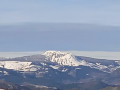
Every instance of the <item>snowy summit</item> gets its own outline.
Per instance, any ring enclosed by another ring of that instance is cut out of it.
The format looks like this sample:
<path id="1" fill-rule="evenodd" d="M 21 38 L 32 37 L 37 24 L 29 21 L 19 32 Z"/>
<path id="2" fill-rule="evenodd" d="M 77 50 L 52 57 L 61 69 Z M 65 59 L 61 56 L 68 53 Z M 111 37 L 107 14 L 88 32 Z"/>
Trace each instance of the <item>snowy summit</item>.
<path id="1" fill-rule="evenodd" d="M 42 55 L 45 55 L 47 60 L 50 60 L 51 62 L 55 62 L 61 65 L 75 66 L 79 66 L 79 63 L 71 53 L 62 52 L 58 51 L 47 51 Z"/>

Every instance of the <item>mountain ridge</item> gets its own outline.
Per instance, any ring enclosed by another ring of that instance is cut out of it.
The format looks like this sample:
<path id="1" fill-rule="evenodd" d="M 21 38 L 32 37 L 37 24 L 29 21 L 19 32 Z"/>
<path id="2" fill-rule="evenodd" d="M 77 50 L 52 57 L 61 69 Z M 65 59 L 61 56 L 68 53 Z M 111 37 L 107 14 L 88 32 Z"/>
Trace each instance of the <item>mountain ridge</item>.
<path id="1" fill-rule="evenodd" d="M 110 73 L 111 72 L 112 72 L 118 68 L 120 68 L 120 62 L 118 61 L 112 60 L 108 61 L 110 60 L 102 60 L 90 58 L 79 56 L 72 55 L 72 53 L 57 51 L 47 51 L 42 54 L 39 54 L 27 56 L 12 58 L 6 58 L 4 59 L 2 58 L 0 63 L 0 67 L 3 67 L 5 62 L 7 65 L 7 62 L 11 62 L 15 61 L 14 62 L 14 65 L 16 61 L 16 64 L 21 65 L 17 63 L 19 63 L 24 62 L 29 63 L 31 63 L 27 66 L 35 70 L 39 67 L 39 65 L 35 65 L 32 63 L 37 62 L 38 62 L 42 64 L 42 63 L 46 64 L 47 63 L 52 63 L 62 66 L 75 66 L 75 67 L 83 65 L 81 66 L 89 66 L 87 67 L 98 69 L 102 71 Z M 51 66 L 55 68 L 57 66 Z M 22 63 L 22 65 L 23 67 L 25 63 L 24 64 Z M 13 63 L 10 63 L 12 64 L 13 64 Z"/>

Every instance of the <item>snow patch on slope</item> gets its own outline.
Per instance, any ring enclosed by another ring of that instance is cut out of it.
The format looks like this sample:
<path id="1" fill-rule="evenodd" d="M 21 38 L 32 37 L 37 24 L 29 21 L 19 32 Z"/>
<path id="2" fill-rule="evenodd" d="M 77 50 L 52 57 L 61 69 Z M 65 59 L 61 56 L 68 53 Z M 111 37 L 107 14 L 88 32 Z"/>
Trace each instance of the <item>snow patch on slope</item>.
<path id="1" fill-rule="evenodd" d="M 32 67 L 33 65 L 30 64 L 33 62 L 27 62 L 13 61 L 0 61 L 0 67 L 2 68 L 11 69 L 19 71 L 30 71 L 32 70 Z M 31 70 L 30 70 L 30 69 L 31 69 Z"/>

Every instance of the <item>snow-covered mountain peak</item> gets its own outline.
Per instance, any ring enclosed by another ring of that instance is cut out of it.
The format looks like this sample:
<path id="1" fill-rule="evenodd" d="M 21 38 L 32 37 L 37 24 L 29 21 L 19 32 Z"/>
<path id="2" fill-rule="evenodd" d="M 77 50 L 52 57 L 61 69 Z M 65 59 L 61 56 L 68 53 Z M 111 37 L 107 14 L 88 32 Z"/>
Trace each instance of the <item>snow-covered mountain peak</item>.
<path id="1" fill-rule="evenodd" d="M 79 63 L 74 57 L 71 53 L 69 53 L 58 51 L 47 51 L 42 55 L 45 55 L 47 60 L 50 60 L 51 62 L 55 62 L 61 65 L 75 66 L 78 66 L 79 64 Z"/>

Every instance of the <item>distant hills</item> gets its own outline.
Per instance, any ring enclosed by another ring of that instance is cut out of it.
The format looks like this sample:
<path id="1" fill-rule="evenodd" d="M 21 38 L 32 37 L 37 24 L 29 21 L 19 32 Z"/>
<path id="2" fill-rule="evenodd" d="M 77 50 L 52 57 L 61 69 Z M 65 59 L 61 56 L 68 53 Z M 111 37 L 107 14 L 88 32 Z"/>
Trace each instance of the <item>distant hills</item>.
<path id="1" fill-rule="evenodd" d="M 120 72 L 120 61 L 116 60 L 104 60 L 80 56 L 76 56 L 71 53 L 58 51 L 46 51 L 46 52 L 42 54 L 38 54 L 27 56 L 12 58 L 1 58 L 0 63 L 0 79 L 6 81 L 6 83 L 9 82 L 13 83 L 13 87 L 15 83 L 16 85 L 17 83 L 18 87 L 25 88 L 37 88 L 31 90 L 40 90 L 39 86 L 45 86 L 50 88 L 45 90 L 57 89 L 60 90 L 99 90 L 101 89 L 106 90 L 110 88 L 119 88 L 120 84 L 120 76 L 119 78 Z M 25 87 L 20 87 L 23 86 Z M 41 87 L 44 88 L 46 87 Z"/>

